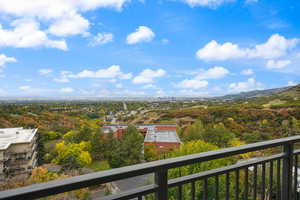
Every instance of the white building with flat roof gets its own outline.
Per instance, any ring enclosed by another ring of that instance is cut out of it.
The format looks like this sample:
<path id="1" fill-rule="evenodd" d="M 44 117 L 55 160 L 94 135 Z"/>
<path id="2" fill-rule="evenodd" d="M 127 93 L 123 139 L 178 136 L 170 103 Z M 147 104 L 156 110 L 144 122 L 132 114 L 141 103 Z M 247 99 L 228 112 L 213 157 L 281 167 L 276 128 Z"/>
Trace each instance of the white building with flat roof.
<path id="1" fill-rule="evenodd" d="M 26 175 L 30 174 L 32 169 L 36 166 L 37 162 L 37 141 L 36 143 L 37 137 L 37 129 L 25 129 L 21 127 L 17 128 L 4 128 L 0 129 L 0 180 L 5 180 L 6 178 L 13 177 L 19 175 Z"/>

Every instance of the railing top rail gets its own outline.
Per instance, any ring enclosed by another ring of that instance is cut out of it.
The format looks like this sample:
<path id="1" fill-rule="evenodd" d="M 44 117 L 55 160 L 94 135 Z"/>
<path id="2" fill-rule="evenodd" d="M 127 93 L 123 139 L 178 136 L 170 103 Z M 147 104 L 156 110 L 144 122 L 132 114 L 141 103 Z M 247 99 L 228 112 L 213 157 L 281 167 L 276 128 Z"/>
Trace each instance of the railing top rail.
<path id="1" fill-rule="evenodd" d="M 216 159 L 245 153 L 269 148 L 283 145 L 289 143 L 293 143 L 300 142 L 300 136 L 293 136 L 284 138 L 261 142 L 217 150 L 173 158 L 140 164 L 119 168 L 105 171 L 92 173 L 59 180 L 50 181 L 45 183 L 41 183 L 19 188 L 0 192 L 0 199 L 23 199 L 18 197 L 41 197 L 65 192 L 90 186 L 114 181 L 155 172 L 164 169 L 168 169 L 200 162 L 202 162 Z"/>

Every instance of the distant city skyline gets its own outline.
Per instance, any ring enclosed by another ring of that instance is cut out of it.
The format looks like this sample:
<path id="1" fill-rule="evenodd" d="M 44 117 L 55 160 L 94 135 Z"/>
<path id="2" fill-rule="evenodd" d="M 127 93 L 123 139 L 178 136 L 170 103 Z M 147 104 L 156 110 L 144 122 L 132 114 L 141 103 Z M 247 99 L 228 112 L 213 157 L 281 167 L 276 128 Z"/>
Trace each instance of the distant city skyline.
<path id="1" fill-rule="evenodd" d="M 295 85 L 300 82 L 300 2 L 291 0 L 268 1 L 264 0 L 72 0 L 29 0 L 25 1 L 11 0 L 9 1 L 0 1 L 0 98 L 25 97 L 64 98 L 77 98 L 156 97 L 208 97 L 256 90 L 285 87 Z"/>

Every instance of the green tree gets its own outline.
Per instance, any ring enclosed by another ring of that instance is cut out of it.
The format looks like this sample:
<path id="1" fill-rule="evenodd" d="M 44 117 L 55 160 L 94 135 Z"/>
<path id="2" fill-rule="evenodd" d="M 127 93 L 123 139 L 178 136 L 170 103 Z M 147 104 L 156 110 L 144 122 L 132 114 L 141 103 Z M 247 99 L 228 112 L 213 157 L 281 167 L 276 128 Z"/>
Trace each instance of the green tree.
<path id="1" fill-rule="evenodd" d="M 151 144 L 147 145 L 145 145 L 144 148 L 144 157 L 146 161 L 152 161 L 159 160 L 159 154 L 156 150 L 155 145 Z"/>
<path id="2" fill-rule="evenodd" d="M 213 160 L 211 161 L 198 163 L 169 170 L 168 173 L 168 178 L 171 179 L 192 174 L 198 173 L 202 171 L 206 171 L 212 169 L 218 168 L 232 164 L 232 160 L 229 158 L 222 158 L 224 159 Z M 202 140 L 194 140 L 196 141 L 191 141 L 184 144 L 179 148 L 168 154 L 167 155 L 168 158 L 183 156 L 187 155 L 215 150 L 219 149 L 216 145 L 210 144 Z M 220 189 L 219 193 L 221 197 L 225 195 L 225 181 L 224 177 L 220 177 Z M 196 197 L 200 197 L 203 186 L 203 181 L 197 181 L 195 187 L 196 185 Z M 183 187 L 183 199 L 189 199 L 191 194 L 191 187 L 187 186 L 188 187 Z M 209 196 L 214 194 L 214 180 L 209 179 L 208 182 L 208 192 Z M 177 199 L 177 190 L 169 189 L 169 199 Z M 213 199 L 212 196 L 207 199 Z"/>
<path id="3" fill-rule="evenodd" d="M 108 157 L 108 161 L 111 167 L 115 168 L 118 167 L 130 165 L 139 163 L 142 161 L 143 157 L 142 151 L 143 149 L 143 137 L 139 131 L 133 126 L 130 125 L 125 131 L 123 138 L 119 140 L 113 140 L 112 144 L 113 150 Z"/>
<path id="4" fill-rule="evenodd" d="M 92 161 L 92 159 L 89 152 L 88 151 L 90 148 L 90 143 L 88 142 L 80 142 L 79 144 L 75 144 L 71 143 L 67 144 L 63 141 L 57 144 L 56 144 L 54 152 L 55 154 L 54 159 L 52 160 L 52 164 L 53 163 L 62 165 L 63 169 L 74 169 L 83 167 L 89 165 Z"/>
<path id="5" fill-rule="evenodd" d="M 197 120 L 194 124 L 188 127 L 187 128 L 185 131 L 183 139 L 185 141 L 190 141 L 194 140 L 203 139 L 203 135 L 205 131 L 205 128 L 201 120 Z"/>
<path id="6" fill-rule="evenodd" d="M 216 145 L 220 147 L 226 147 L 230 146 L 230 141 L 234 139 L 235 138 L 235 134 L 225 127 L 224 124 L 220 123 L 211 128 L 209 128 L 202 134 L 203 140 L 209 143 Z"/>

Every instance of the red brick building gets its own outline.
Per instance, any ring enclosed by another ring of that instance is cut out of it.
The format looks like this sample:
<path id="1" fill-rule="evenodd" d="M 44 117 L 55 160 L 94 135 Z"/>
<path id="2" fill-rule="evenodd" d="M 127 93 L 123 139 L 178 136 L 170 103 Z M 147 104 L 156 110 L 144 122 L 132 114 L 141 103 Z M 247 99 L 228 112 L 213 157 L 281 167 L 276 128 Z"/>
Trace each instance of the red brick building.
<path id="1" fill-rule="evenodd" d="M 166 152 L 180 147 L 181 143 L 176 131 L 177 127 L 176 124 L 140 124 L 136 125 L 136 127 L 144 136 L 145 137 L 144 141 L 144 145 L 153 145 L 159 153 L 160 152 Z M 112 132 L 114 137 L 115 138 L 120 139 L 124 136 L 125 130 L 128 126 L 126 125 L 113 124 L 111 125 L 105 125 L 102 130 L 103 130 L 103 133 L 107 133 Z"/>

